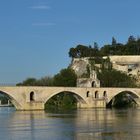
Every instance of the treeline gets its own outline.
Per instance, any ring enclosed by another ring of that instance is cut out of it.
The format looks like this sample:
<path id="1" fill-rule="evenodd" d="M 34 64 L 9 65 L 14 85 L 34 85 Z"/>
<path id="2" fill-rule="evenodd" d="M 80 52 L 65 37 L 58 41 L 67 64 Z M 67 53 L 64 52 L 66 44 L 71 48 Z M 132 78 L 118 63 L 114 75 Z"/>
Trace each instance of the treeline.
<path id="1" fill-rule="evenodd" d="M 82 45 L 78 45 L 74 48 L 70 48 L 69 53 L 69 57 L 75 58 L 88 57 L 96 57 L 112 55 L 140 55 L 140 38 L 136 38 L 133 36 L 129 36 L 129 37 L 126 43 L 125 44 L 121 43 L 118 43 L 114 37 L 112 37 L 112 41 L 111 44 L 104 45 L 103 47 L 97 46 L 99 45 L 95 42 L 93 46 L 89 45 L 89 46 Z"/>
<path id="2" fill-rule="evenodd" d="M 17 86 L 60 86 L 71 87 L 75 87 L 76 85 L 77 76 L 76 75 L 74 71 L 75 70 L 73 70 L 70 68 L 65 68 L 67 69 L 63 69 L 57 74 L 52 77 L 47 76 L 40 79 L 32 78 L 28 78 L 22 82 L 17 84 Z"/>

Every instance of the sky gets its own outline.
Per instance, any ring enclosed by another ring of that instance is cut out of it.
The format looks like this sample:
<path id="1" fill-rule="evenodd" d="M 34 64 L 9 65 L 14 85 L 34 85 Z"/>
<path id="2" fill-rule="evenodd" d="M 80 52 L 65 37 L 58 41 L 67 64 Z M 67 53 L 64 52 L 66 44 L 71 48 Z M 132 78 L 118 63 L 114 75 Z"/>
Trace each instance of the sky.
<path id="1" fill-rule="evenodd" d="M 138 0 L 0 0 L 0 84 L 14 84 L 22 81 L 29 77 L 40 78 L 46 76 L 52 76 L 58 73 L 61 69 L 65 68 L 70 64 L 71 60 L 68 55 L 69 50 L 71 47 L 75 47 L 79 44 L 88 45 L 93 45 L 96 41 L 101 48 L 105 44 L 111 43 L 112 37 L 116 38 L 117 42 L 125 43 L 130 35 L 132 35 L 136 37 L 140 36 L 140 20 L 139 16 L 140 12 L 140 7 L 139 9 L 140 1 Z"/>

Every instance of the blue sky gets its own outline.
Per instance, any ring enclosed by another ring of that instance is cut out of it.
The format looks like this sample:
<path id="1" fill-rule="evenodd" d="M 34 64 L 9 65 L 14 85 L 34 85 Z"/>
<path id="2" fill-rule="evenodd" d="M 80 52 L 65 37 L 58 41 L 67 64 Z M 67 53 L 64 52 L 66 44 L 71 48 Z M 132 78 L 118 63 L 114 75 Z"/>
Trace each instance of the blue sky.
<path id="1" fill-rule="evenodd" d="M 70 47 L 74 47 L 79 44 L 89 45 L 93 45 L 94 42 L 98 42 L 99 46 L 110 43 L 113 36 L 120 42 L 125 43 L 127 40 L 128 36 L 133 35 L 136 37 L 140 35 L 140 20 L 139 16 L 140 12 L 140 7 L 139 9 L 140 1 L 138 0 L 0 0 L 0 83 L 16 83 L 22 81 L 28 77 L 32 77 L 39 78 L 45 76 L 53 75 L 69 65 L 71 60 L 68 56 L 68 52 Z"/>

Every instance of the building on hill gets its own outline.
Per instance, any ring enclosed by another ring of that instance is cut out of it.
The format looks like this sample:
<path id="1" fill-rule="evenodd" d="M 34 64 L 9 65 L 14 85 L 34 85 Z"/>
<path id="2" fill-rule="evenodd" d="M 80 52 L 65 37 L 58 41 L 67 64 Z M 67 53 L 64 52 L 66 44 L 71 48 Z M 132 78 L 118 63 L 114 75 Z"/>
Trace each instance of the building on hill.
<path id="1" fill-rule="evenodd" d="M 85 57 L 83 58 L 73 58 L 70 67 L 74 70 L 77 75 L 78 79 L 77 80 L 77 86 L 80 87 L 100 87 L 100 81 L 97 77 L 97 74 L 95 70 L 90 67 L 92 67 L 90 63 L 90 59 L 95 59 L 90 57 Z M 138 85 L 140 82 L 140 55 L 125 55 L 119 56 L 113 55 L 115 56 L 106 56 L 102 58 L 105 60 L 109 58 L 112 65 L 112 68 L 119 71 L 123 72 L 130 76 L 134 76 L 137 80 Z M 99 68 L 99 69 L 101 68 L 101 64 L 96 64 L 95 62 L 95 66 Z"/>
<path id="2" fill-rule="evenodd" d="M 92 71 L 92 75 L 91 73 L 89 78 L 78 78 L 77 81 L 77 87 L 100 87 L 100 81 L 97 77 L 97 75 L 95 71 Z"/>
<path id="3" fill-rule="evenodd" d="M 131 55 L 125 56 L 127 55 L 123 56 L 117 56 L 113 55 L 115 56 L 109 56 L 110 60 L 111 64 L 112 62 L 112 67 L 117 70 L 124 72 L 129 75 L 131 76 L 132 75 L 136 77 L 136 78 L 140 77 L 140 55 Z M 108 57 L 102 57 L 105 59 Z"/>

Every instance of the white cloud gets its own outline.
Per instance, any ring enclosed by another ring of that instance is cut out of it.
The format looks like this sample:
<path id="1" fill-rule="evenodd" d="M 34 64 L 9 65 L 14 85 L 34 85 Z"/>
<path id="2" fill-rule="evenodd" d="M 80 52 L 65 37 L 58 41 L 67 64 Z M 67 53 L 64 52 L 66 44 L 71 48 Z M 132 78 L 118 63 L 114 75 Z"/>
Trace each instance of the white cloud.
<path id="1" fill-rule="evenodd" d="M 34 9 L 43 10 L 47 10 L 51 8 L 50 6 L 44 5 L 39 5 L 37 6 L 32 6 L 29 8 Z"/>

